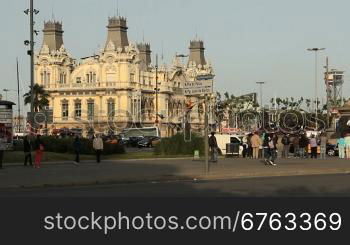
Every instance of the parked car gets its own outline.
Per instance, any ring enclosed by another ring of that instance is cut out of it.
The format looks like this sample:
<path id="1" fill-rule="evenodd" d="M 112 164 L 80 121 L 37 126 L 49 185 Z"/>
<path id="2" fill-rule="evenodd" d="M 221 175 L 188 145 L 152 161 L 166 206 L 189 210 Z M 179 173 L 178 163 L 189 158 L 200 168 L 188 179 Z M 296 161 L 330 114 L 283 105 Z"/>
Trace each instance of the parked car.
<path id="1" fill-rule="evenodd" d="M 132 147 L 136 147 L 138 146 L 138 142 L 144 139 L 144 137 L 142 136 L 131 136 L 127 141 L 127 145 Z"/>
<path id="2" fill-rule="evenodd" d="M 160 142 L 160 138 L 155 136 L 145 136 L 143 139 L 138 142 L 138 146 L 139 148 L 146 147 L 152 147 L 156 144 Z"/>

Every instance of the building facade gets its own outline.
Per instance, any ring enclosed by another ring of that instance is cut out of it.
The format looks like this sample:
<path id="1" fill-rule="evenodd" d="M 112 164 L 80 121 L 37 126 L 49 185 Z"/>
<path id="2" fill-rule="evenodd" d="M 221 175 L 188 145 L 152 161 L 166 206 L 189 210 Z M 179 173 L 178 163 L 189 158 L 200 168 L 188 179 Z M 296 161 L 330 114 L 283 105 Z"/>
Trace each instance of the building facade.
<path id="1" fill-rule="evenodd" d="M 190 101 L 196 104 L 191 113 L 191 127 L 195 130 L 201 130 L 204 126 L 204 120 L 203 99 L 198 96 L 184 96 L 183 87 L 185 81 L 194 81 L 200 76 L 214 76 L 213 68 L 205 58 L 203 40 L 194 40 L 190 42 L 188 61 L 184 65 L 181 57 L 176 55 L 170 65 L 161 64 L 159 67 L 151 58 L 151 48 L 149 43 L 129 43 L 127 32 L 127 20 L 122 17 L 112 17 L 108 20 L 106 44 L 99 54 L 77 60 L 71 56 L 64 46 L 62 23 L 55 21 L 44 22 L 43 41 L 40 51 L 35 55 L 35 82 L 43 86 L 50 96 L 50 107 L 53 111 L 53 123 L 49 125 L 50 130 L 57 130 L 63 128 L 81 129 L 84 135 L 91 130 L 103 133 L 109 130 L 120 132 L 123 128 L 158 126 L 162 136 L 170 136 L 182 129 L 186 103 Z"/>

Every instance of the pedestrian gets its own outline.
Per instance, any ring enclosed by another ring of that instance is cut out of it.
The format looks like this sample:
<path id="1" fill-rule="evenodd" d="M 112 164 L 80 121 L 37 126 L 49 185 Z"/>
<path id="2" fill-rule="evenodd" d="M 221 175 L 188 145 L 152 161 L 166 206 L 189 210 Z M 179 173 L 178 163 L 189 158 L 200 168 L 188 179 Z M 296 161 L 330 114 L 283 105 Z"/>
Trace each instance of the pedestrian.
<path id="1" fill-rule="evenodd" d="M 249 158 L 253 158 L 253 150 L 252 146 L 251 139 L 253 135 L 253 134 L 250 133 L 247 138 L 247 157 Z"/>
<path id="2" fill-rule="evenodd" d="M 278 138 L 276 134 L 271 134 L 268 139 L 269 154 L 269 158 L 267 159 L 267 163 L 273 166 L 276 166 L 277 164 L 276 165 L 275 161 L 277 157 L 277 146 Z"/>
<path id="3" fill-rule="evenodd" d="M 299 156 L 300 149 L 299 151 L 300 146 L 299 143 L 300 139 L 299 135 L 295 135 L 295 137 L 294 137 L 292 142 L 294 150 L 294 156 L 295 158 Z"/>
<path id="4" fill-rule="evenodd" d="M 215 132 L 211 132 L 211 136 L 209 138 L 209 143 L 211 159 L 209 160 L 212 162 L 217 162 L 218 160 L 218 151 L 217 147 L 218 149 L 217 141 L 215 136 Z"/>
<path id="5" fill-rule="evenodd" d="M 80 158 L 81 144 L 80 139 L 78 135 L 77 134 L 74 140 L 73 145 L 73 146 L 75 154 L 75 159 L 74 164 L 79 164 L 80 160 Z"/>
<path id="6" fill-rule="evenodd" d="M 261 140 L 257 132 L 255 132 L 251 138 L 251 144 L 253 153 L 253 157 L 254 159 L 258 159 L 259 153 L 259 148 L 261 144 Z"/>
<path id="7" fill-rule="evenodd" d="M 100 156 L 103 150 L 103 141 L 99 133 L 93 140 L 93 147 L 95 151 L 96 155 L 96 159 L 97 163 L 100 163 Z"/>
<path id="8" fill-rule="evenodd" d="M 263 157 L 266 164 L 270 164 L 269 160 L 270 158 L 270 150 L 269 143 L 271 139 L 272 138 L 268 135 L 270 134 L 265 133 L 264 136 L 262 144 L 263 150 Z"/>
<path id="9" fill-rule="evenodd" d="M 345 136 L 344 140 L 345 140 L 346 156 L 347 159 L 350 159 L 350 133 L 349 133 Z"/>
<path id="10" fill-rule="evenodd" d="M 35 168 L 40 168 L 43 155 L 44 151 L 44 145 L 41 139 L 41 136 L 39 135 L 37 135 L 37 137 L 35 141 L 35 151 L 36 149 L 35 158 Z"/>
<path id="11" fill-rule="evenodd" d="M 300 158 L 304 158 L 306 157 L 305 153 L 309 143 L 307 138 L 305 134 L 303 132 L 300 136 L 299 145 L 299 154 Z"/>
<path id="12" fill-rule="evenodd" d="M 259 158 L 263 159 L 265 158 L 264 156 L 265 150 L 264 152 L 264 147 L 263 147 L 265 136 L 267 135 L 265 131 L 263 131 L 260 136 L 260 143 L 261 141 L 259 148 L 258 158 L 261 159 Z"/>
<path id="13" fill-rule="evenodd" d="M 3 169 L 3 162 L 4 154 L 4 150 L 1 149 L 1 145 L 0 147 L 0 169 Z"/>
<path id="14" fill-rule="evenodd" d="M 281 142 L 283 146 L 282 157 L 283 158 L 288 158 L 289 154 L 290 144 L 290 139 L 288 134 L 285 134 L 282 138 Z"/>
<path id="15" fill-rule="evenodd" d="M 320 159 L 326 159 L 326 153 L 327 141 L 328 141 L 327 137 L 325 133 L 322 133 L 320 139 Z"/>
<path id="16" fill-rule="evenodd" d="M 26 135 L 23 140 L 23 144 L 24 158 L 24 166 L 27 166 L 27 162 L 29 162 L 29 165 L 32 166 L 33 166 L 32 161 L 32 153 L 31 155 L 32 148 L 31 143 L 27 135 Z"/>
<path id="17" fill-rule="evenodd" d="M 339 153 L 339 157 L 340 159 L 344 159 L 345 157 L 345 151 L 346 147 L 345 138 L 344 139 L 343 135 L 341 135 L 340 138 L 337 139 L 338 149 Z"/>
<path id="18" fill-rule="evenodd" d="M 243 135 L 242 142 L 242 146 L 243 148 L 242 153 L 242 157 L 245 158 L 247 157 L 248 143 L 248 137 L 246 134 L 244 137 Z"/>
<path id="19" fill-rule="evenodd" d="M 318 148 L 317 140 L 315 136 L 316 135 L 312 135 L 309 141 L 309 142 L 311 149 L 311 158 L 313 158 L 317 159 L 317 146 Z"/>

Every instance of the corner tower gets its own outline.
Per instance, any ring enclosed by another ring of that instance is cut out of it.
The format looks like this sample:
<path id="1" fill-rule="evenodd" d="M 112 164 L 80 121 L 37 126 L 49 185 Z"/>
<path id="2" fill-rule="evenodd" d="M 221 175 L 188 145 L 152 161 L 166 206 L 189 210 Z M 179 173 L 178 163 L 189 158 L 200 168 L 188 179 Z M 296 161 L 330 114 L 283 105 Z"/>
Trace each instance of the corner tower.
<path id="1" fill-rule="evenodd" d="M 203 66 L 206 65 L 205 55 L 204 54 L 204 50 L 205 50 L 203 41 L 199 40 L 192 40 L 191 42 L 190 40 L 190 44 L 189 51 L 190 49 L 189 63 L 190 67 L 192 65 L 198 66 L 199 64 Z"/>
<path id="2" fill-rule="evenodd" d="M 129 45 L 127 33 L 128 26 L 127 28 L 127 22 L 126 18 L 122 17 L 118 16 L 120 17 L 111 17 L 108 19 L 108 23 L 107 27 L 108 31 L 107 42 L 106 40 L 105 50 L 109 50 L 113 49 L 115 50 L 118 48 L 123 48 L 124 51 L 124 47 Z"/>
<path id="3" fill-rule="evenodd" d="M 151 64 L 151 51 L 150 44 L 148 43 L 139 43 L 138 45 L 137 43 L 137 48 L 138 48 L 140 53 L 139 54 L 139 58 L 144 62 L 147 67 Z"/>
<path id="4" fill-rule="evenodd" d="M 45 44 L 48 48 L 50 52 L 59 50 L 63 44 L 63 34 L 62 23 L 57 21 L 51 20 L 50 21 L 44 22 L 44 27 L 43 31 L 44 35 L 43 42 L 43 47 Z"/>

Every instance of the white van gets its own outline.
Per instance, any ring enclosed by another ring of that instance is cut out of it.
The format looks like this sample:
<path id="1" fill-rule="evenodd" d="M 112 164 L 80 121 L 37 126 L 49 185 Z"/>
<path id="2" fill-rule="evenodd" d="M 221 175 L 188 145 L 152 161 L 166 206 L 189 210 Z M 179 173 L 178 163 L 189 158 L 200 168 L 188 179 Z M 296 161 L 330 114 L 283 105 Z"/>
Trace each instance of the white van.
<path id="1" fill-rule="evenodd" d="M 240 143 L 242 142 L 241 137 L 239 135 L 221 134 L 215 134 L 215 136 L 217 140 L 218 147 L 223 155 L 229 154 L 226 151 L 226 144 L 236 141 Z M 240 148 L 239 154 L 241 154 L 241 150 Z"/>

